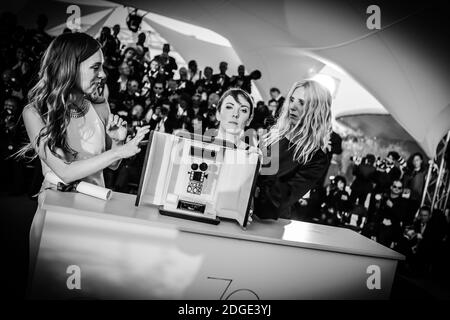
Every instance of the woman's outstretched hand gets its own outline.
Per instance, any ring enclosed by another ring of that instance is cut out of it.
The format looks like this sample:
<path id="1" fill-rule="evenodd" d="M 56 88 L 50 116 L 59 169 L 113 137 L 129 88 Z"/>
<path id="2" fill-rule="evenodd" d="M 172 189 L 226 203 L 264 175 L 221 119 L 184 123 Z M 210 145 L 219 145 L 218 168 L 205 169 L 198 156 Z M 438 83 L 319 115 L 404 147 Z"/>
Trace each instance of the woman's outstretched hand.
<path id="1" fill-rule="evenodd" d="M 135 136 L 123 145 L 116 149 L 120 158 L 127 158 L 131 157 L 135 155 L 141 151 L 141 148 L 139 148 L 139 144 L 143 139 L 148 132 L 150 131 L 149 126 L 143 126 L 145 127 L 141 127 L 137 128 L 137 132 Z"/>
<path id="2" fill-rule="evenodd" d="M 111 139 L 116 142 L 121 142 L 125 141 L 127 134 L 127 129 L 126 122 L 117 115 L 110 114 L 108 120 L 108 122 L 106 128 L 106 132 Z"/>

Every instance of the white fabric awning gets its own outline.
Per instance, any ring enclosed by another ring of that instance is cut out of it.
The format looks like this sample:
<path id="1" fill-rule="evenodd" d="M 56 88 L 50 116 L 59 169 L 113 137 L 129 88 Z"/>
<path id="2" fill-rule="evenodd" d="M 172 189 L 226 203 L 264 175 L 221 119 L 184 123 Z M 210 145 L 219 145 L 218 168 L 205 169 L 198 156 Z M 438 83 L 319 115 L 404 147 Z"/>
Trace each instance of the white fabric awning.
<path id="1" fill-rule="evenodd" d="M 429 157 L 433 157 L 438 143 L 450 128 L 450 67 L 446 45 L 449 33 L 446 11 L 434 8 L 427 8 L 428 3 L 421 5 L 392 1 L 378 1 L 381 11 L 381 30 L 368 30 L 366 25 L 368 1 L 348 1 L 283 0 L 277 1 L 243 0 L 151 0 L 118 0 L 114 2 L 75 0 L 44 1 L 30 1 L 19 14 L 19 22 L 34 23 L 36 12 L 46 12 L 50 19 L 49 27 L 54 27 L 58 11 L 61 26 L 67 18 L 65 10 L 68 4 L 83 3 L 83 16 L 103 12 L 103 17 L 110 14 L 103 24 L 124 23 L 107 10 L 127 10 L 117 4 L 138 8 L 152 13 L 143 20 L 143 25 L 153 29 L 160 38 L 171 43 L 178 54 L 186 59 L 197 59 L 198 63 L 210 64 L 216 71 L 220 60 L 229 61 L 229 73 L 233 74 L 241 61 L 249 71 L 260 69 L 263 77 L 256 83 L 264 99 L 268 98 L 269 89 L 273 86 L 279 87 L 285 94 L 293 82 L 313 76 L 321 71 L 326 64 L 337 66 L 369 93 L 379 105 L 383 106 L 392 116 L 419 144 Z M 219 34 L 230 43 L 231 47 L 209 42 L 200 37 L 187 35 L 170 23 L 164 24 L 157 15 L 205 28 Z M 368 109 L 369 105 L 349 102 L 350 94 L 345 107 L 354 107 L 355 113 Z M 43 8 L 43 3 L 52 3 L 48 8 Z"/>
<path id="2" fill-rule="evenodd" d="M 229 40 L 239 57 L 248 69 L 259 68 L 264 76 L 259 83 L 261 91 L 265 96 L 271 86 L 279 86 L 285 93 L 293 82 L 320 70 L 324 65 L 301 54 L 307 52 L 325 61 L 330 61 L 344 70 L 365 88 L 391 113 L 394 118 L 422 147 L 429 157 L 433 157 L 438 142 L 450 128 L 450 88 L 448 52 L 445 46 L 448 38 L 445 10 L 428 10 L 411 3 L 406 6 L 402 3 L 379 1 L 382 21 L 381 30 L 367 30 L 366 23 L 368 2 L 339 1 L 287 0 L 282 1 L 232 0 L 228 1 L 212 0 L 154 0 L 150 2 L 143 0 L 119 0 L 118 2 L 205 27 L 219 33 Z"/>

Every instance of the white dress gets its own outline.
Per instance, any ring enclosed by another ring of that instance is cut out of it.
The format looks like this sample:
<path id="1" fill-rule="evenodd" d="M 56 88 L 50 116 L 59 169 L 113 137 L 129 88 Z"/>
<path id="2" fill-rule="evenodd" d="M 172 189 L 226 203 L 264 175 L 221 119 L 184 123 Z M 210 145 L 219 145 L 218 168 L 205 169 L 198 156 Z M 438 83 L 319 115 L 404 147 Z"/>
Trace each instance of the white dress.
<path id="1" fill-rule="evenodd" d="M 105 124 L 99 116 L 93 105 L 89 101 L 89 107 L 88 111 L 84 116 L 77 118 L 71 118 L 67 130 L 67 141 L 70 147 L 79 153 L 74 160 L 84 160 L 100 154 L 104 152 L 106 147 L 105 132 Z M 44 200 L 45 194 L 44 190 L 49 188 L 56 189 L 56 187 L 44 179 L 38 199 L 38 207 L 32 222 L 29 241 L 30 245 L 30 276 L 32 276 L 40 242 L 45 216 L 45 211 L 41 208 Z M 97 185 L 104 186 L 103 169 L 81 180 Z M 41 160 L 43 176 L 52 170 Z"/>
<path id="2" fill-rule="evenodd" d="M 78 153 L 74 160 L 83 160 L 91 158 L 104 152 L 105 150 L 105 126 L 90 102 L 89 103 L 89 110 L 83 117 L 77 118 L 71 118 L 67 130 L 67 142 L 70 147 Z M 101 170 L 81 180 L 97 185 L 104 186 L 103 170 Z M 47 173 L 52 170 L 41 160 L 43 175 L 45 177 Z M 49 183 L 44 180 L 43 185 L 44 188 L 49 187 Z"/>

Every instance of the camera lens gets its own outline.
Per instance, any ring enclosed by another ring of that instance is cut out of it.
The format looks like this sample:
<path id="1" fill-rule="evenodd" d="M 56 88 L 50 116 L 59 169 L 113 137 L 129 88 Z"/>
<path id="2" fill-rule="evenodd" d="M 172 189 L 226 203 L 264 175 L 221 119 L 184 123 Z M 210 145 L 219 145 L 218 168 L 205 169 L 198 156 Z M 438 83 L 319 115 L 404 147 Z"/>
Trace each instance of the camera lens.
<path id="1" fill-rule="evenodd" d="M 202 171 L 206 171 L 208 169 L 208 165 L 204 162 L 200 164 L 200 170 Z"/>
<path id="2" fill-rule="evenodd" d="M 191 163 L 191 169 L 195 171 L 196 170 L 198 169 L 198 164 L 197 163 L 193 163 L 192 165 Z"/>

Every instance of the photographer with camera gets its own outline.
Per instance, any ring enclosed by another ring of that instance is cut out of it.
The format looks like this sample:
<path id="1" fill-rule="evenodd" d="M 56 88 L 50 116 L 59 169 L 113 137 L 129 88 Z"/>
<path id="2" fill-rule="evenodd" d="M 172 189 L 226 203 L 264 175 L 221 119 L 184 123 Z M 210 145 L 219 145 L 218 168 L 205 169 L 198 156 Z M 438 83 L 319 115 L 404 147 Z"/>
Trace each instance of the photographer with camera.
<path id="1" fill-rule="evenodd" d="M 178 70 L 178 66 L 175 59 L 171 56 L 169 55 L 170 49 L 170 44 L 166 42 L 163 46 L 161 55 L 156 55 L 154 59 L 158 61 L 160 65 L 162 70 L 164 70 L 164 71 L 167 76 L 167 78 L 173 78 L 174 72 L 174 70 Z"/>
<path id="2" fill-rule="evenodd" d="M 195 82 L 195 84 L 196 92 L 201 94 L 202 95 L 202 99 L 208 99 L 209 95 L 216 92 L 217 88 L 216 84 L 213 80 L 213 71 L 212 67 L 208 66 L 206 66 L 203 71 L 203 77 Z"/>
<path id="3" fill-rule="evenodd" d="M 150 124 L 150 128 L 154 128 L 155 131 L 167 133 L 173 133 L 173 130 L 178 127 L 178 121 L 175 114 L 175 109 L 174 104 L 169 101 L 168 99 L 164 99 L 158 103 L 155 107 L 155 112 L 152 118 L 149 123 Z"/>
<path id="4" fill-rule="evenodd" d="M 330 182 L 325 189 L 325 195 L 324 200 L 321 206 L 321 220 L 329 225 L 333 225 L 338 226 L 340 221 L 344 222 L 345 214 L 349 211 L 351 207 L 349 199 L 349 193 L 345 190 L 346 184 L 346 179 L 342 176 L 330 176 L 329 180 Z"/>
<path id="5" fill-rule="evenodd" d="M 166 99 L 167 95 L 165 87 L 165 82 L 161 81 L 162 80 L 157 80 L 153 85 L 152 89 L 145 99 L 145 106 L 146 110 L 145 121 L 149 122 L 152 117 L 154 112 L 155 112 L 155 106 L 159 104 L 161 101 Z"/>
<path id="6" fill-rule="evenodd" d="M 117 101 L 116 99 L 117 107 L 117 112 L 123 119 L 127 121 L 127 122 L 131 120 L 131 113 L 134 106 L 139 105 L 143 105 L 143 100 L 140 95 L 139 84 L 138 80 L 133 78 L 129 78 L 126 85 L 126 91 L 120 92 L 117 96 Z"/>
<path id="7" fill-rule="evenodd" d="M 408 200 L 402 197 L 403 189 L 403 183 L 399 180 L 395 180 L 390 187 L 390 192 L 382 194 L 376 194 L 374 195 L 369 208 L 369 223 L 373 227 L 374 235 L 377 241 L 385 246 L 390 247 L 400 239 L 402 227 L 404 223 L 408 210 Z"/>
<path id="8" fill-rule="evenodd" d="M 146 98 L 151 94 L 153 87 L 156 82 L 163 83 L 165 82 L 165 76 L 160 74 L 160 66 L 158 61 L 154 59 L 149 62 L 149 63 L 145 62 L 144 64 L 145 68 L 144 72 L 144 76 L 142 80 L 143 84 L 141 94 L 141 96 Z"/>
<path id="9" fill-rule="evenodd" d="M 215 86 L 215 91 L 220 97 L 230 86 L 230 78 L 226 73 L 228 69 L 228 63 L 224 61 L 220 62 L 219 67 L 220 72 L 212 76 L 212 80 Z"/>
<path id="10" fill-rule="evenodd" d="M 394 151 L 390 151 L 385 159 L 387 168 L 386 171 L 388 174 L 392 182 L 395 180 L 401 179 L 403 175 L 403 171 L 405 167 L 406 162 L 405 161 L 400 155 L 398 152 Z"/>
<path id="11" fill-rule="evenodd" d="M 375 156 L 372 154 L 367 154 L 365 158 L 353 157 L 350 159 L 354 161 L 353 174 L 356 177 L 351 186 L 352 191 L 350 197 L 350 203 L 355 204 L 357 200 L 359 204 L 364 204 L 368 194 L 372 192 L 374 180 L 374 177 L 376 170 L 374 166 L 375 162 Z"/>
<path id="12" fill-rule="evenodd" d="M 336 213 L 340 214 L 344 212 L 348 212 L 351 207 L 350 200 L 349 202 L 350 197 L 348 193 L 345 189 L 346 185 L 346 179 L 342 176 L 339 175 L 334 177 L 330 177 L 330 185 L 327 186 L 327 190 L 326 194 L 325 203 L 327 207 L 333 207 Z"/>
<path id="13" fill-rule="evenodd" d="M 181 67 L 179 70 L 179 78 L 180 79 L 176 80 L 177 86 L 177 91 L 180 95 L 181 94 L 185 93 L 190 95 L 193 96 L 195 92 L 195 88 L 194 83 L 190 80 L 188 78 L 188 71 L 185 67 Z"/>
<path id="14" fill-rule="evenodd" d="M 230 80 L 230 87 L 233 88 L 240 88 L 247 92 L 251 94 L 251 81 L 254 80 L 259 80 L 261 77 L 261 71 L 257 70 L 252 71 L 249 75 L 245 75 L 245 66 L 243 65 L 239 65 L 238 68 L 238 74 L 231 77 Z"/>

